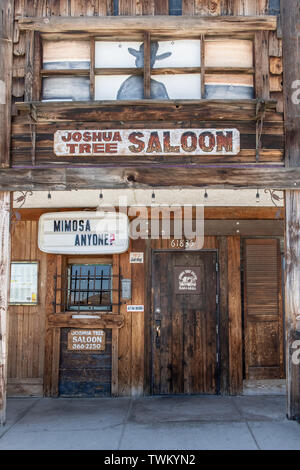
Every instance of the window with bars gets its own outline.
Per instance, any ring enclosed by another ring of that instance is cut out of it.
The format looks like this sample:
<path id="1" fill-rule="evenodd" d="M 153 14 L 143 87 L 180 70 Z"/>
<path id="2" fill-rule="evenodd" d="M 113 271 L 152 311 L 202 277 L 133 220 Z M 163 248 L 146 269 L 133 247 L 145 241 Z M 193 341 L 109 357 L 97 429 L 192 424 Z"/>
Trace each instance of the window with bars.
<path id="1" fill-rule="evenodd" d="M 112 265 L 108 264 L 73 264 L 68 267 L 67 307 L 67 310 L 86 311 L 112 311 L 112 295 L 113 291 L 112 286 Z"/>
<path id="2" fill-rule="evenodd" d="M 211 36 L 187 39 L 168 39 L 151 37 L 147 32 L 143 40 L 118 40 L 106 38 L 91 38 L 87 40 L 75 40 L 43 41 L 42 99 L 49 101 L 107 100 L 178 99 L 254 99 L 254 72 L 253 39 L 246 39 Z"/>

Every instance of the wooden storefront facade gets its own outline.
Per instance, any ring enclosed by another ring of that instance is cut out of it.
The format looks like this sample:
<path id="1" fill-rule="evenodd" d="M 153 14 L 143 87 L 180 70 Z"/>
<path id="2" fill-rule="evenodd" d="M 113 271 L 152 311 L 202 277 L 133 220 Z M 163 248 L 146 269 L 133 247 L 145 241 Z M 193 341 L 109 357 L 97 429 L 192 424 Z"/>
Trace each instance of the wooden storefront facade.
<path id="1" fill-rule="evenodd" d="M 293 32 L 300 13 L 296 1 L 282 2 L 264 0 L 102 1 L 58 0 L 36 1 L 3 1 L 3 22 L 0 38 L 0 57 L 6 62 L 0 74 L 0 122 L 4 130 L 0 137 L 0 228 L 1 232 L 0 311 L 0 408 L 4 421 L 6 396 L 136 396 L 158 394 L 214 394 L 235 395 L 243 393 L 243 381 L 287 379 L 288 417 L 300 418 L 300 391 L 299 368 L 291 359 L 299 334 L 299 213 L 299 113 L 290 94 L 295 93 L 298 68 Z M 56 210 L 41 205 L 39 209 L 13 208 L 12 193 L 36 191 L 103 190 L 107 189 L 183 188 L 285 190 L 285 207 L 205 207 L 204 247 L 196 251 L 172 238 L 131 239 L 125 253 L 82 255 L 42 252 L 38 247 L 39 218 L 45 213 L 74 211 L 63 204 Z M 8 305 L 10 263 L 31 262 L 38 263 L 38 300 L 35 305 Z M 101 297 L 101 309 L 72 310 L 73 274 L 81 276 L 81 271 L 94 274 L 92 298 Z M 71 350 L 72 335 L 84 337 L 88 330 L 103 333 L 104 348 L 96 352 Z M 95 289 L 100 271 L 110 288 Z M 131 295 L 126 299 L 122 282 L 131 280 Z M 142 262 L 129 262 L 133 253 L 141 255 Z M 124 135 L 130 144 L 123 150 Z M 108 290 L 111 299 L 102 299 Z M 195 291 L 189 295 L 190 281 Z"/>

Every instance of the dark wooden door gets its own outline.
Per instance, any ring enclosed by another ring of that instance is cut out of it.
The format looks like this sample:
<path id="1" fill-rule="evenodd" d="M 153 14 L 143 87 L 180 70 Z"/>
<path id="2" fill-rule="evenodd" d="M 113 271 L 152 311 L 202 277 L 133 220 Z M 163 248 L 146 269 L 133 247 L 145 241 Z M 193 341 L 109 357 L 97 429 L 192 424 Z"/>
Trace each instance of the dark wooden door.
<path id="1" fill-rule="evenodd" d="M 216 394 L 218 390 L 218 368 L 217 355 L 218 349 L 217 326 L 218 320 L 217 297 L 217 275 L 216 268 L 217 256 L 216 252 L 184 252 L 158 251 L 153 253 L 153 265 L 152 290 L 153 294 L 152 305 L 153 316 L 152 331 L 152 388 L 153 394 Z"/>

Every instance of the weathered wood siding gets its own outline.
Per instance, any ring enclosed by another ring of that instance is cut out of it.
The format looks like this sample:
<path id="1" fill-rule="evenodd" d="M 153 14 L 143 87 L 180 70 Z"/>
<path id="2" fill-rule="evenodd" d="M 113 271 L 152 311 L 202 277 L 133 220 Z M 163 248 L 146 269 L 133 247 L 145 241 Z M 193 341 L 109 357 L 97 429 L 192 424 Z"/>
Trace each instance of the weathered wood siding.
<path id="1" fill-rule="evenodd" d="M 151 390 L 151 346 L 153 326 L 153 313 L 151 309 L 151 270 L 153 250 L 166 249 L 175 250 L 171 239 L 143 240 L 131 240 L 128 252 L 113 257 L 113 272 L 132 280 L 132 299 L 127 301 L 121 300 L 120 308 L 115 307 L 107 323 L 92 324 L 87 320 L 78 321 L 71 318 L 70 312 L 61 313 L 59 305 L 54 313 L 52 304 L 55 295 L 54 275 L 63 273 L 66 268 L 66 260 L 64 256 L 42 254 L 37 248 L 37 230 L 38 218 L 45 210 L 20 209 L 21 221 L 13 222 L 12 241 L 12 260 L 39 260 L 39 306 L 10 306 L 9 365 L 9 395 L 39 395 L 56 396 L 66 390 L 65 386 L 72 374 L 75 379 L 80 376 L 80 359 L 77 372 L 71 371 L 75 353 L 68 354 L 60 347 L 65 348 L 65 328 L 103 328 L 112 332 L 111 347 L 105 356 L 103 364 L 92 362 L 91 382 L 96 369 L 104 369 L 106 378 L 101 387 L 100 395 L 104 393 L 123 396 L 149 394 Z M 205 236 L 204 250 L 217 250 L 219 263 L 220 303 L 220 389 L 223 394 L 236 394 L 242 391 L 243 372 L 242 367 L 242 326 L 240 236 Z M 262 218 L 267 222 L 284 216 L 279 209 L 254 208 L 250 209 L 233 208 L 230 212 L 224 208 L 206 208 L 205 218 L 210 222 L 234 216 L 242 225 L 243 219 L 249 219 L 255 226 L 255 219 Z M 144 264 L 129 264 L 129 252 L 144 252 Z M 112 328 L 111 318 L 115 315 L 124 317 L 123 326 Z M 145 312 L 127 312 L 128 305 L 145 305 Z M 64 379 L 64 385 L 59 385 L 59 375 Z M 89 368 L 89 358 L 82 368 Z M 109 376 L 111 380 L 111 387 L 107 386 Z M 114 299 L 118 302 L 118 296 Z"/>
<path id="2" fill-rule="evenodd" d="M 46 277 L 47 265 L 47 254 L 40 252 L 37 246 L 37 237 L 38 221 L 18 221 L 14 220 L 12 226 L 12 244 L 11 261 L 39 261 L 39 271 L 38 275 L 39 283 L 39 303 L 35 306 L 10 305 L 9 310 L 9 331 L 8 354 L 9 358 L 8 365 L 8 395 L 36 395 L 40 396 L 43 395 L 44 357 L 45 341 L 45 297 L 47 289 Z"/>
<path id="3" fill-rule="evenodd" d="M 227 157 L 209 156 L 209 163 L 257 163 L 258 127 L 250 111 L 241 111 L 233 116 L 228 108 L 225 119 L 214 109 L 206 110 L 205 117 L 196 107 L 175 106 L 171 107 L 157 106 L 153 109 L 130 106 L 124 103 L 114 109 L 104 104 L 96 113 L 91 109 L 76 109 L 72 107 L 65 111 L 56 109 L 52 112 L 51 103 L 43 115 L 38 111 L 39 124 L 35 124 L 29 120 L 28 111 L 19 111 L 13 106 L 14 114 L 12 132 L 12 160 L 15 165 L 35 165 L 59 163 L 71 164 L 82 163 L 86 164 L 111 162 L 111 157 L 56 157 L 53 152 L 53 134 L 57 128 L 64 129 L 69 128 L 72 120 L 72 127 L 101 129 L 120 128 L 146 128 L 215 127 L 220 127 L 220 119 L 222 119 L 221 127 L 239 127 L 241 134 L 241 153 L 235 157 Z M 40 64 L 40 46 L 36 32 L 20 31 L 18 27 L 18 18 L 24 16 L 41 17 L 60 16 L 64 17 L 73 16 L 148 15 L 168 15 L 173 7 L 179 9 L 167 0 L 141 2 L 137 0 L 119 0 L 117 12 L 113 10 L 116 2 L 103 0 L 85 2 L 77 0 L 45 1 L 36 2 L 15 0 L 13 85 L 12 92 L 14 103 L 26 100 L 40 100 L 41 81 L 37 70 Z M 255 83 L 257 98 L 274 99 L 278 102 L 275 110 L 268 110 L 265 114 L 261 130 L 259 164 L 283 164 L 284 156 L 283 104 L 282 93 L 282 53 L 281 40 L 274 31 L 255 33 Z M 209 15 L 213 17 L 219 15 L 268 15 L 269 4 L 268 0 L 182 0 L 182 15 Z M 122 162 L 135 161 L 141 163 L 162 161 L 159 157 L 150 157 L 146 160 L 139 157 L 122 157 Z M 165 156 L 163 161 L 171 163 L 182 163 L 187 161 L 183 158 Z M 191 157 L 193 163 L 207 163 L 207 157 Z"/>
<path id="4" fill-rule="evenodd" d="M 279 239 L 246 239 L 244 245 L 244 328 L 245 368 L 246 379 L 281 379 L 285 377 L 284 368 L 283 314 L 282 309 L 282 286 L 280 248 Z"/>

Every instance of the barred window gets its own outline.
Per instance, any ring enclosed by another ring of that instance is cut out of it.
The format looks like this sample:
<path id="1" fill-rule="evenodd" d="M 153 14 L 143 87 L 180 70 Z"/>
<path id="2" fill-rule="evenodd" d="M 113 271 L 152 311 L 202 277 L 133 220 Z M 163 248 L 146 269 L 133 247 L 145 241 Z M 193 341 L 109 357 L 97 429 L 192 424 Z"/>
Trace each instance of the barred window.
<path id="1" fill-rule="evenodd" d="M 73 264 L 68 267 L 68 285 L 67 300 L 68 310 L 89 311 L 97 310 L 98 311 L 112 311 L 112 265 L 108 264 Z"/>

